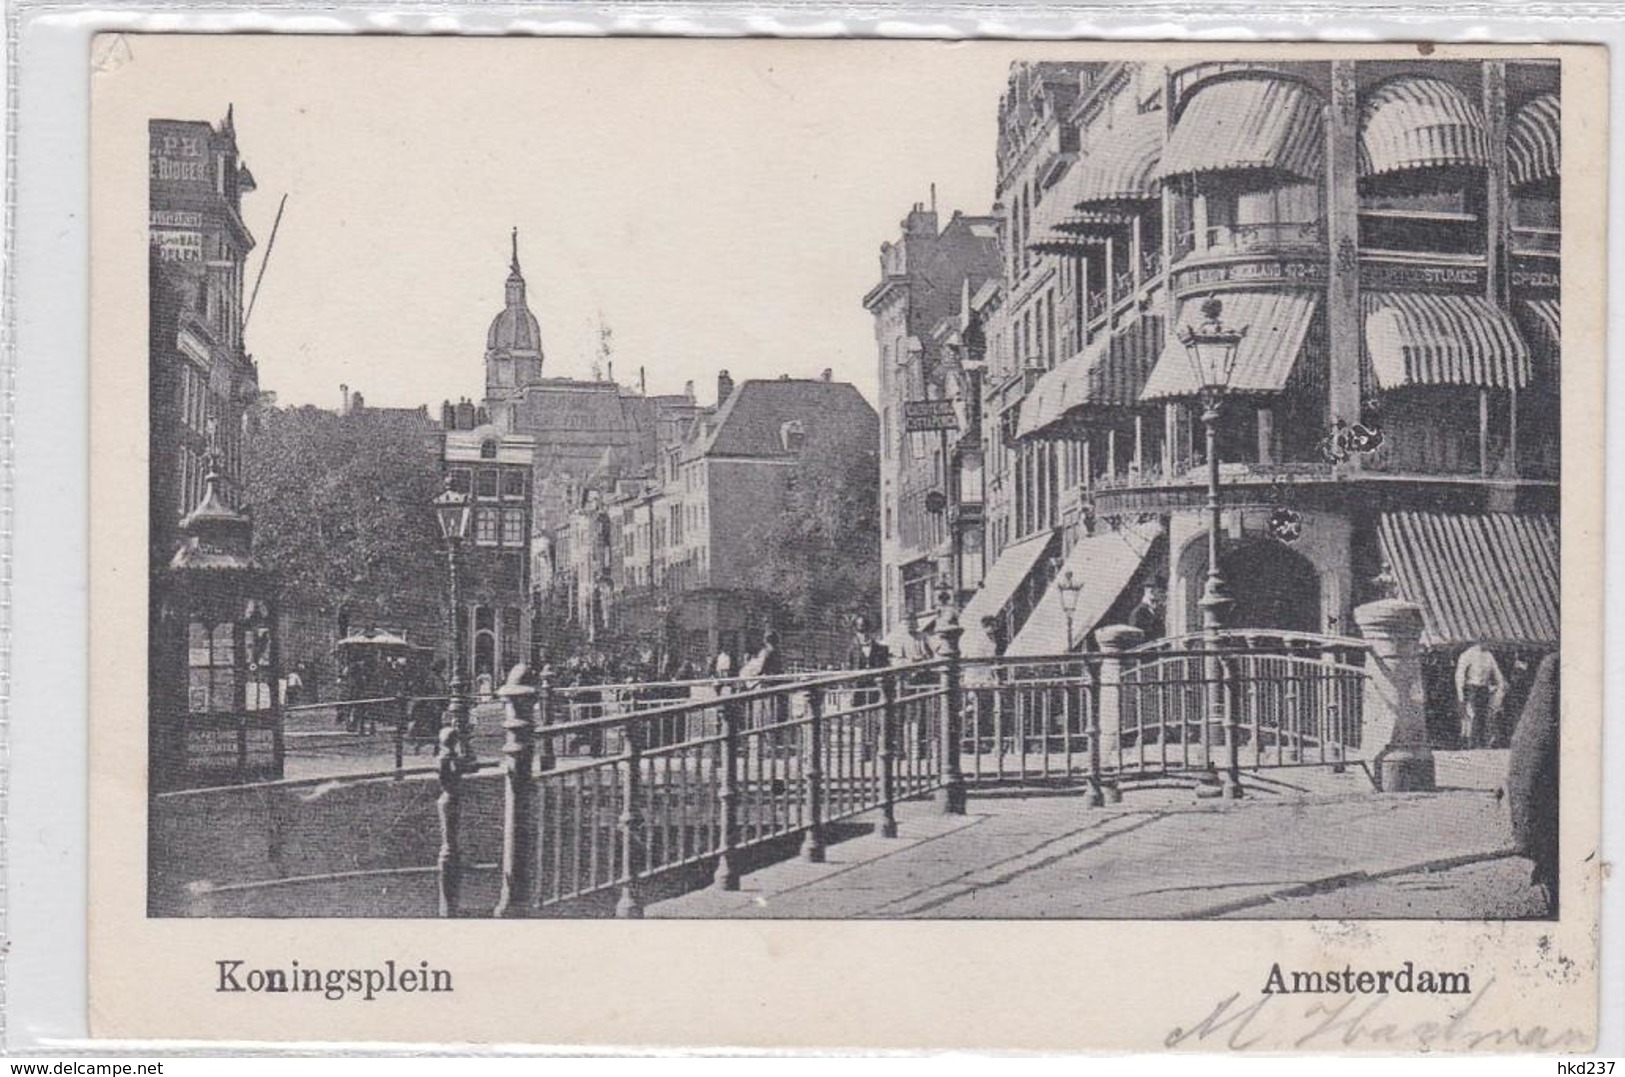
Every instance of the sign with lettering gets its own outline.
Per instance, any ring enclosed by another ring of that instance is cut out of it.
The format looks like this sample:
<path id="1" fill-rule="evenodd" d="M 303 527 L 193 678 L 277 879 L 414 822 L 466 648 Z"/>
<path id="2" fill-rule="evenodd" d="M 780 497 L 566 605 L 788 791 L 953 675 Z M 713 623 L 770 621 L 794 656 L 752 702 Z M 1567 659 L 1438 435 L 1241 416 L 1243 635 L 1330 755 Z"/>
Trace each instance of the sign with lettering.
<path id="1" fill-rule="evenodd" d="M 208 139 L 208 125 L 187 123 L 155 124 L 150 126 L 149 163 L 149 180 L 153 185 L 211 191 L 215 184 Z"/>
<path id="2" fill-rule="evenodd" d="M 1561 268 L 1558 259 L 1520 259 L 1513 262 L 1510 276 L 1512 288 L 1521 292 L 1551 292 L 1559 290 L 1561 286 Z"/>
<path id="3" fill-rule="evenodd" d="M 905 402 L 905 430 L 912 433 L 957 429 L 958 425 L 958 418 L 953 399 L 931 399 L 927 400 Z"/>
<path id="4" fill-rule="evenodd" d="M 150 243 L 158 250 L 161 260 L 166 261 L 199 262 L 203 261 L 203 238 L 201 232 L 164 229 L 152 229 Z"/>
<path id="5" fill-rule="evenodd" d="M 1361 287 L 1379 290 L 1482 290 L 1485 286 L 1485 269 L 1481 266 L 1429 265 L 1361 260 L 1360 268 Z"/>
<path id="6" fill-rule="evenodd" d="M 1174 291 L 1179 294 L 1197 291 L 1217 285 L 1255 283 L 1317 284 L 1325 282 L 1328 276 L 1326 262 L 1317 260 L 1268 258 L 1257 260 L 1198 266 L 1179 271 L 1175 274 Z"/>

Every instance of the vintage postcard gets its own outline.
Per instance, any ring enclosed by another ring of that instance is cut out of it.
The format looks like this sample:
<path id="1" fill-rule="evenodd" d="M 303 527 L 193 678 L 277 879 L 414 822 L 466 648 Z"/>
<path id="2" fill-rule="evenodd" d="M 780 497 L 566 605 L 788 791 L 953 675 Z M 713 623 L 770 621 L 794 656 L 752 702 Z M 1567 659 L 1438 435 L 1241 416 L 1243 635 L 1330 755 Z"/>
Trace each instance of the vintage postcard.
<path id="1" fill-rule="evenodd" d="M 1583 47 L 117 35 L 97 39 L 93 65 L 92 1021 L 95 1035 L 131 1038 L 1037 1050 L 1584 1051 L 1597 1036 L 1606 54 Z"/>

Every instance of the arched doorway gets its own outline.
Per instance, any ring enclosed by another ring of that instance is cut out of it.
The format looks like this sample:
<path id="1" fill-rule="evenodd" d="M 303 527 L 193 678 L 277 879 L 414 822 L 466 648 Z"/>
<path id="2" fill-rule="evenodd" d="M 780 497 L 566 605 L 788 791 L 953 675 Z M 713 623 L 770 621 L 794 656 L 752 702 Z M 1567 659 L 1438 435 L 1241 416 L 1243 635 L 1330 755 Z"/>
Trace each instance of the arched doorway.
<path id="1" fill-rule="evenodd" d="M 1314 566 L 1306 557 L 1284 544 L 1270 539 L 1255 539 L 1221 550 L 1221 568 L 1232 602 L 1224 617 L 1225 628 L 1260 629 L 1313 633 L 1322 631 L 1320 581 Z M 1199 599 L 1204 587 L 1207 565 L 1205 542 L 1195 542 L 1181 561 L 1186 588 L 1187 630 L 1196 631 L 1202 627 Z"/>
<path id="2" fill-rule="evenodd" d="M 1284 544 L 1273 540 L 1261 540 L 1246 543 L 1221 552 L 1220 565 L 1234 601 L 1226 616 L 1226 628 L 1261 628 L 1311 633 L 1321 631 L 1319 579 L 1313 566 L 1307 559 Z"/>

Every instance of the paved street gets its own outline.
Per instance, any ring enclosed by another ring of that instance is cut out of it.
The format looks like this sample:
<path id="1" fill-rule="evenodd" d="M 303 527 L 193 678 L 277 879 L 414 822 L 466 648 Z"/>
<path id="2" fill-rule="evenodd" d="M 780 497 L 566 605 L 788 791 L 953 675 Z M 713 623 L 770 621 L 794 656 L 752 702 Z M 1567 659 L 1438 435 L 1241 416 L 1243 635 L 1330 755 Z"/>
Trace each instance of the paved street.
<path id="1" fill-rule="evenodd" d="M 830 846 L 825 865 L 789 861 L 748 874 L 737 893 L 699 891 L 650 906 L 650 917 L 872 918 L 1500 918 L 1539 915 L 1540 895 L 1529 886 L 1527 862 L 1505 855 L 1512 842 L 1505 807 L 1494 791 L 1504 753 L 1473 753 L 1441 758 L 1441 785 L 1456 787 L 1430 794 L 1383 795 L 1370 792 L 1358 772 L 1335 777 L 1320 771 L 1294 774 L 1300 789 L 1262 790 L 1240 803 L 1198 802 L 1182 789 L 1132 790 L 1121 805 L 1090 811 L 1074 795 L 974 796 L 965 817 L 943 817 L 931 803 L 909 803 L 899 808 L 900 837 L 888 840 L 869 833 Z"/>

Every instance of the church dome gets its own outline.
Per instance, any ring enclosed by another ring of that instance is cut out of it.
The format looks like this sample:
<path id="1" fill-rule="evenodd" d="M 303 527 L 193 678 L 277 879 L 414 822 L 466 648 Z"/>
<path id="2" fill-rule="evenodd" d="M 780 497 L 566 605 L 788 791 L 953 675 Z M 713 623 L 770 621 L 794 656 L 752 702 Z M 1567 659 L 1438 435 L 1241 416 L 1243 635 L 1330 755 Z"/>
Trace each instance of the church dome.
<path id="1" fill-rule="evenodd" d="M 540 355 L 542 350 L 539 322 L 526 303 L 526 284 L 519 265 L 517 253 L 517 228 L 513 236 L 513 252 L 509 275 L 505 285 L 506 300 L 505 307 L 492 321 L 487 334 L 487 350 Z"/>
<path id="2" fill-rule="evenodd" d="M 541 352 L 539 323 L 536 317 L 526 306 L 509 306 L 494 318 L 488 331 L 487 350 L 500 350 L 512 352 Z"/>

